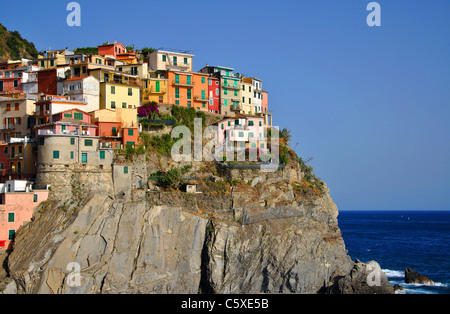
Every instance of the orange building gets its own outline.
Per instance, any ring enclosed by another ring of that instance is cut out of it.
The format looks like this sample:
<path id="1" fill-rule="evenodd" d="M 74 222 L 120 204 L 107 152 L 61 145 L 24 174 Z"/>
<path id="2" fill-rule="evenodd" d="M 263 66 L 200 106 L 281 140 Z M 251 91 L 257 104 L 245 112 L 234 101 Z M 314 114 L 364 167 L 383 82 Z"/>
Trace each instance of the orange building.
<path id="1" fill-rule="evenodd" d="M 208 81 L 209 75 L 200 73 L 175 71 L 167 71 L 165 75 L 168 81 L 168 103 L 185 107 L 192 107 L 197 110 L 208 111 L 208 105 L 209 101 L 208 94 Z"/>

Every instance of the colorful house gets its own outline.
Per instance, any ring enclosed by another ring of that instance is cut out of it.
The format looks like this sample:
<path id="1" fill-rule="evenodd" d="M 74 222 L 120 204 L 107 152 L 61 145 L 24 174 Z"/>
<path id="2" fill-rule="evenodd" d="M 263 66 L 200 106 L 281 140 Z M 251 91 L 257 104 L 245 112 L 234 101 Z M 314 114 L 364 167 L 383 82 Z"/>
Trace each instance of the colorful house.
<path id="1" fill-rule="evenodd" d="M 218 126 L 218 138 L 217 149 L 220 150 L 240 148 L 240 149 L 251 148 L 258 148 L 263 150 L 267 149 L 267 140 L 264 133 L 264 117 L 236 114 L 236 117 L 232 118 L 226 118 L 214 124 Z"/>
<path id="2" fill-rule="evenodd" d="M 63 50 L 56 50 L 46 51 L 44 55 L 39 55 L 38 58 L 38 65 L 41 71 L 42 70 L 56 68 L 56 67 L 66 65 L 66 56 L 69 56 L 74 55 L 74 52 L 66 49 L 61 49 Z"/>
<path id="3" fill-rule="evenodd" d="M 22 84 L 25 82 L 28 82 L 29 72 L 33 72 L 37 71 L 38 67 L 30 65 L 32 66 L 23 66 L 12 69 L 11 68 L 7 69 L 0 70 L 0 94 L 4 94 L 5 92 L 10 93 L 19 93 L 23 92 L 23 88 Z"/>
<path id="4" fill-rule="evenodd" d="M 180 71 L 193 72 L 193 58 L 194 56 L 191 52 L 173 49 L 161 48 L 149 54 L 147 58 L 147 63 L 148 61 L 150 71 Z"/>
<path id="5" fill-rule="evenodd" d="M 21 180 L 9 180 L 4 183 L 0 183 L 0 250 L 5 250 L 12 249 L 11 244 L 18 229 L 25 223 L 31 221 L 34 209 L 42 202 L 47 200 L 49 191 L 47 190 L 33 190 L 31 186 L 32 182 Z"/>
<path id="6" fill-rule="evenodd" d="M 124 147 L 129 144 L 133 146 L 138 144 L 138 137 L 139 133 L 137 119 L 137 109 L 117 108 L 116 110 L 106 109 L 102 109 L 92 112 L 92 122 L 98 126 L 97 134 L 100 142 L 105 147 L 117 148 Z"/>
<path id="7" fill-rule="evenodd" d="M 239 74 L 233 74 L 234 69 L 232 68 L 220 66 L 207 66 L 203 68 L 198 72 L 212 75 L 220 80 L 220 114 L 231 116 L 235 116 L 236 112 L 239 113 L 241 109 L 240 105 L 241 101 L 241 97 L 240 93 L 241 89 L 241 80 Z"/>
<path id="8" fill-rule="evenodd" d="M 116 71 L 102 69 L 90 70 L 90 74 L 100 81 L 100 109 L 111 109 L 115 110 L 117 108 L 137 108 L 140 103 L 140 81 L 138 75 L 131 75 Z M 91 111 L 98 109 L 97 108 Z"/>
<path id="9" fill-rule="evenodd" d="M 66 96 L 71 100 L 82 101 L 86 103 L 95 110 L 99 108 L 100 96 L 100 85 L 99 80 L 92 76 L 85 76 L 83 77 L 75 77 L 67 79 L 62 82 L 62 91 L 58 94 L 62 94 Z"/>
<path id="10" fill-rule="evenodd" d="M 92 103 L 87 103 L 83 101 L 78 101 L 69 99 L 69 97 L 65 96 L 46 95 L 41 98 L 36 104 L 36 124 L 40 124 L 40 125 L 54 122 L 53 120 L 53 116 L 59 113 L 74 109 L 79 109 L 80 111 L 87 112 L 93 111 L 98 109 L 98 104 Z"/>
<path id="11" fill-rule="evenodd" d="M 198 110 L 208 111 L 208 100 L 207 96 L 208 88 L 208 75 L 194 72 L 183 72 L 167 71 L 165 75 L 168 81 L 169 86 L 168 91 L 168 100 L 169 104 L 172 104 L 190 108 L 192 107 Z"/>
<path id="12" fill-rule="evenodd" d="M 2 180 L 7 179 L 18 179 L 20 180 L 25 179 L 30 180 L 34 180 L 36 172 L 36 162 L 37 154 L 36 143 L 35 139 L 25 137 L 23 138 L 10 138 L 7 143 L 8 146 L 6 155 L 8 168 L 5 169 L 5 174 L 2 173 Z"/>
<path id="13" fill-rule="evenodd" d="M 0 140 L 7 141 L 13 137 L 19 138 L 25 136 L 31 136 L 34 123 L 35 101 L 32 99 L 28 99 L 26 95 L 22 94 L 15 94 L 13 95 L 7 95 L 10 97 L 0 97 L 0 113 L 1 117 L 0 122 Z"/>
<path id="14" fill-rule="evenodd" d="M 220 113 L 220 86 L 219 82 L 220 82 L 218 78 L 211 76 L 208 79 L 208 88 L 209 104 L 208 108 L 210 112 L 216 113 Z"/>
<path id="15" fill-rule="evenodd" d="M 148 78 L 146 79 L 141 79 L 142 88 L 141 95 L 141 103 L 151 102 L 155 102 L 161 104 L 168 104 L 168 79 L 164 78 Z"/>

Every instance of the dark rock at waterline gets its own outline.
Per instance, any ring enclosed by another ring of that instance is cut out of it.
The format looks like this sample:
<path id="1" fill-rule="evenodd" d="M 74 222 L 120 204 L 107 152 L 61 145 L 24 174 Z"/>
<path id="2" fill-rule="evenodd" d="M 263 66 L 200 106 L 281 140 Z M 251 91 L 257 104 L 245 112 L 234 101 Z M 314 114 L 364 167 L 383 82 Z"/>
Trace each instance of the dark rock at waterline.
<path id="1" fill-rule="evenodd" d="M 350 273 L 345 276 L 335 277 L 332 285 L 328 287 L 326 293 L 331 294 L 394 294 L 394 287 L 390 284 L 386 275 L 381 269 L 377 262 L 373 261 L 366 263 L 356 260 Z"/>
<path id="2" fill-rule="evenodd" d="M 395 284 L 394 287 L 394 291 L 402 290 L 406 289 L 405 288 L 397 284 Z"/>
<path id="3" fill-rule="evenodd" d="M 405 271 L 405 283 L 409 284 L 413 283 L 429 285 L 433 285 L 435 284 L 432 280 L 425 276 L 420 274 L 413 270 L 409 268 L 406 268 Z"/>

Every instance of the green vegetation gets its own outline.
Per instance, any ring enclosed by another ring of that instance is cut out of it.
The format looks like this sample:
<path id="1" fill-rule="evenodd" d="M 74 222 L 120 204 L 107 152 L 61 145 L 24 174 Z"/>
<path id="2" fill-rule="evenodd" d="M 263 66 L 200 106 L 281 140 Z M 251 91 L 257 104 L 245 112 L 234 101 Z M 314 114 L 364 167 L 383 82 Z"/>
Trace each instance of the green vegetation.
<path id="1" fill-rule="evenodd" d="M 185 182 L 182 177 L 184 175 L 189 172 L 193 165 L 187 165 L 181 168 L 173 168 L 166 172 L 160 171 L 160 170 L 152 174 L 149 178 L 149 180 L 156 180 L 156 185 L 160 187 L 177 189 L 182 186 Z"/>
<path id="2" fill-rule="evenodd" d="M 80 47 L 82 48 L 77 48 L 73 51 L 77 54 L 83 54 L 94 55 L 98 54 L 98 47 Z"/>
<path id="3" fill-rule="evenodd" d="M 202 120 L 202 127 L 203 129 L 206 125 L 206 115 L 205 113 L 201 111 L 197 111 L 193 108 L 186 108 L 179 106 L 173 106 L 171 112 L 172 116 L 176 119 L 177 125 L 182 125 L 187 126 L 193 133 L 194 127 L 194 119 L 197 118 L 201 118 Z"/>
<path id="4" fill-rule="evenodd" d="M 38 53 L 33 43 L 28 41 L 22 37 L 18 31 L 14 31 L 10 32 L 0 23 L 0 58 L 16 60 L 19 60 L 23 58 L 32 59 L 37 59 Z"/>
<path id="5" fill-rule="evenodd" d="M 149 146 L 155 149 L 158 153 L 162 155 L 169 156 L 171 153 L 172 147 L 175 142 L 172 138 L 170 134 L 165 134 L 160 137 L 158 136 L 153 136 L 149 141 Z"/>

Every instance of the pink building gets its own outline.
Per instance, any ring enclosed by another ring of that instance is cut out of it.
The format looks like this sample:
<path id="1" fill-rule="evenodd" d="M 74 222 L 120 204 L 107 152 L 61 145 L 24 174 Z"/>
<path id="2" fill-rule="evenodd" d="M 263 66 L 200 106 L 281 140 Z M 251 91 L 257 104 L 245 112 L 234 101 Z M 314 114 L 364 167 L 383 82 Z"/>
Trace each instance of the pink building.
<path id="1" fill-rule="evenodd" d="M 52 115 L 51 119 L 53 122 L 42 124 L 36 126 L 37 135 L 43 135 L 54 134 L 59 135 L 63 134 L 70 135 L 83 135 L 96 136 L 98 127 L 90 122 L 92 116 L 88 113 L 78 109 L 70 109 L 65 111 Z"/>
<path id="2" fill-rule="evenodd" d="M 264 130 L 264 117 L 238 114 L 233 118 L 227 118 L 215 123 L 218 127 L 218 140 L 217 149 L 222 150 L 225 148 L 233 149 L 234 148 L 251 148 L 255 149 L 258 148 L 265 151 L 267 149 L 267 145 Z"/>
<path id="3" fill-rule="evenodd" d="M 0 183 L 0 250 L 4 250 L 11 249 L 11 241 L 14 240 L 15 234 L 20 227 L 26 222 L 31 221 L 34 209 L 42 202 L 47 200 L 49 191 L 47 190 L 32 190 L 31 186 L 31 182 L 22 180 L 13 180 Z"/>

